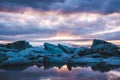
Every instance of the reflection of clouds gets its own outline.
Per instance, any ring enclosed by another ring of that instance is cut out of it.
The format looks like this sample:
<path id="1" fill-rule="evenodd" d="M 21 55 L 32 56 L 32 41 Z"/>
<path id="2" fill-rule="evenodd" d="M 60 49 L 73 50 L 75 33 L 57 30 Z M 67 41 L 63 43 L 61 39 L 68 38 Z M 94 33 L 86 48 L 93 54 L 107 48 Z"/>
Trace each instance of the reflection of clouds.
<path id="1" fill-rule="evenodd" d="M 59 69 L 56 67 L 51 68 L 47 70 L 44 70 L 42 66 L 42 68 L 35 67 L 37 66 L 30 67 L 27 69 L 23 71 L 26 72 L 34 72 L 32 73 L 38 72 L 39 75 L 44 74 L 44 76 L 40 76 L 42 77 L 39 79 L 48 80 L 46 79 L 52 80 L 56 80 L 54 79 L 59 80 L 61 79 L 66 80 L 86 80 L 95 79 L 99 80 L 103 79 L 101 80 L 107 79 L 107 78 L 106 74 L 98 72 L 96 72 L 92 71 L 91 67 L 86 68 L 88 67 L 82 68 L 80 67 L 74 68 L 73 67 L 71 71 L 68 71 L 67 66 L 68 65 L 65 65 L 63 66 Z"/>
<path id="2" fill-rule="evenodd" d="M 64 65 L 59 69 L 56 70 L 60 73 L 63 72 L 68 72 L 68 70 L 67 65 Z"/>
<path id="3" fill-rule="evenodd" d="M 40 80 L 65 80 L 63 78 L 59 77 L 48 77 L 50 78 L 46 77 L 44 78 L 40 78 Z"/>
<path id="4" fill-rule="evenodd" d="M 110 80 L 119 80 L 120 78 L 120 72 L 119 71 L 115 71 L 111 70 L 113 71 L 109 71 L 107 74 Z"/>
<path id="5" fill-rule="evenodd" d="M 107 72 L 103 73 L 96 71 L 94 71 L 90 68 L 92 67 L 73 67 L 71 71 L 68 71 L 67 69 L 67 65 L 62 66 L 59 70 L 58 67 L 50 67 L 49 69 L 45 70 L 44 67 L 40 66 L 42 67 L 38 67 L 34 65 L 34 66 L 29 67 L 22 72 L 3 72 L 5 71 L 0 72 L 0 78 L 5 80 L 17 80 L 15 79 L 20 80 L 33 80 L 31 79 L 36 80 L 119 80 L 120 76 L 120 72 L 116 70 L 114 70 Z M 18 75 L 20 76 L 17 76 Z M 2 75 L 2 78 L 1 77 Z"/>

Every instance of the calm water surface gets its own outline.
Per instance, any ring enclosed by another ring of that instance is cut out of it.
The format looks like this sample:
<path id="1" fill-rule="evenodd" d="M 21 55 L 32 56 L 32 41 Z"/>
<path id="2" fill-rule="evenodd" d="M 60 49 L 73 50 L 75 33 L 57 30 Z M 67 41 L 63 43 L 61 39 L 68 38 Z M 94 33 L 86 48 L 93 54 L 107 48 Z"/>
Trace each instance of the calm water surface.
<path id="1" fill-rule="evenodd" d="M 85 67 L 76 66 L 72 66 L 64 64 L 60 64 L 54 65 L 56 64 L 44 65 L 44 66 L 40 64 L 38 65 L 28 66 L 24 66 L 20 67 L 20 65 L 16 66 L 6 67 L 1 68 L 0 71 L 0 80 L 120 80 L 120 68 L 114 69 L 111 70 L 110 67 L 108 71 L 108 69 L 104 69 L 104 67 L 98 68 L 100 67 L 96 68 L 90 67 L 89 66 Z"/>

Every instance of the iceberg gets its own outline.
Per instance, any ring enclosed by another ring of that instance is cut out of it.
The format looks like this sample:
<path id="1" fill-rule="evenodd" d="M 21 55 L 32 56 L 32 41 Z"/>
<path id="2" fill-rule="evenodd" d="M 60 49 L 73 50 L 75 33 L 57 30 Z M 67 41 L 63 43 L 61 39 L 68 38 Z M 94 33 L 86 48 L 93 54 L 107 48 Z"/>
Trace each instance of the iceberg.
<path id="1" fill-rule="evenodd" d="M 21 50 L 32 47 L 33 46 L 28 43 L 30 42 L 24 41 L 15 41 L 17 42 L 9 43 L 3 46 L 9 49 L 16 49 Z"/>
<path id="2" fill-rule="evenodd" d="M 27 64 L 32 64 L 32 62 L 31 61 L 26 59 L 26 58 L 21 57 L 18 57 L 14 58 L 10 58 L 7 60 L 1 63 L 0 66 L 5 66 L 14 65 Z"/>
<path id="3" fill-rule="evenodd" d="M 92 53 L 99 53 L 103 55 L 113 56 L 117 56 L 120 55 L 119 53 L 119 49 L 120 49 L 117 45 L 107 42 L 103 40 L 98 40 L 94 39 L 93 42 L 92 47 L 91 45 Z"/>
<path id="4" fill-rule="evenodd" d="M 44 48 L 42 47 L 34 47 L 29 44 L 29 42 L 23 41 L 17 41 L 13 43 L 7 44 L 3 46 L 1 43 L 0 48 L 0 66 L 16 65 L 23 64 L 34 64 L 55 63 L 72 64 L 83 64 L 91 66 L 95 66 L 102 63 L 105 63 L 101 65 L 107 66 L 110 65 L 115 66 L 120 66 L 120 65 L 118 65 L 120 60 L 119 58 L 120 56 L 120 47 L 119 47 L 116 45 L 109 42 L 107 42 L 103 40 L 94 39 L 93 42 L 92 46 L 88 48 L 89 47 L 81 47 L 77 48 L 71 47 L 64 45 L 60 44 L 56 45 L 54 45 L 50 43 L 44 43 Z M 116 58 L 111 58 L 114 57 Z"/>
<path id="5" fill-rule="evenodd" d="M 65 53 L 69 54 L 73 54 L 74 52 L 74 48 L 71 48 L 61 44 L 58 44 L 58 48 L 62 49 Z"/>
<path id="6" fill-rule="evenodd" d="M 66 54 L 64 51 L 55 45 L 48 43 L 44 43 L 44 49 L 48 51 L 50 53 L 48 54 L 58 55 L 62 55 Z"/>

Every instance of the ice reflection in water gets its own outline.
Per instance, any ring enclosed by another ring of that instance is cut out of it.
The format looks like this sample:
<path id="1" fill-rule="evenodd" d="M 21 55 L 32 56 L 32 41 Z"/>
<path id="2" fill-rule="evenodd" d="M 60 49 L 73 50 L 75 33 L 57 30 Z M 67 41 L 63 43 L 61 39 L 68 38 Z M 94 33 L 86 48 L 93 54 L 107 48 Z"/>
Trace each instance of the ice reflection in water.
<path id="1" fill-rule="evenodd" d="M 117 69 L 111 70 L 107 72 L 93 71 L 91 67 L 72 67 L 72 71 L 68 66 L 69 65 L 64 65 L 64 66 L 60 64 L 59 65 L 59 66 L 54 65 L 53 67 L 53 65 L 49 66 L 45 66 L 39 65 L 39 67 L 35 65 L 33 66 L 21 68 L 17 68 L 19 67 L 16 68 L 20 70 L 18 71 L 10 71 L 11 69 L 14 70 L 16 69 L 14 68 L 15 69 L 11 68 L 6 68 L 9 69 L 9 72 L 8 70 L 6 71 L 2 69 L 1 68 L 0 75 L 0 80 L 120 80 L 120 69 Z M 71 70 L 71 71 L 68 71 L 70 70 Z M 20 71 L 21 70 L 23 71 Z"/>

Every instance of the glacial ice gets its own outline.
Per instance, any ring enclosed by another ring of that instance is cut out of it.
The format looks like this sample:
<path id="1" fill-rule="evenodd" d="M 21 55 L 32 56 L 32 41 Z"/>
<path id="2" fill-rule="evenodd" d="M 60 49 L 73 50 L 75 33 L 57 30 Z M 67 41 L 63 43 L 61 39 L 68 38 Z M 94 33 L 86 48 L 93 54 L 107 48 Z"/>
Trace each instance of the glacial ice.
<path id="1" fill-rule="evenodd" d="M 116 66 L 120 66 L 120 49 L 117 45 L 107 42 L 103 40 L 97 40 L 96 39 L 92 41 L 94 42 L 90 48 L 86 47 L 74 48 L 66 46 L 61 44 L 55 45 L 48 43 L 44 43 L 44 48 L 40 47 L 32 47 L 29 43 L 25 41 L 23 43 L 25 44 L 21 44 L 20 40 L 19 42 L 18 40 L 16 45 L 16 42 L 12 44 L 12 42 L 10 48 L 3 46 L 0 47 L 0 66 L 14 65 L 25 64 L 30 64 L 47 63 L 64 63 L 69 64 L 67 63 L 78 64 L 84 64 L 92 66 L 94 65 L 94 66 L 99 64 L 104 63 L 103 65 L 107 65 L 107 66 L 111 65 Z M 18 49 L 22 49 L 18 51 L 17 51 Z M 17 48 L 14 47 L 17 46 Z M 24 48 L 19 48 L 22 47 Z M 23 46 L 20 46 L 21 45 Z M 113 58 L 114 57 L 116 58 Z"/>

